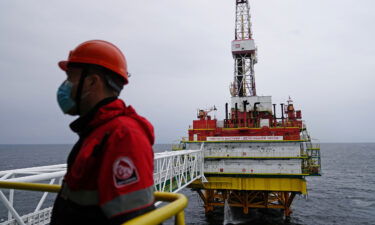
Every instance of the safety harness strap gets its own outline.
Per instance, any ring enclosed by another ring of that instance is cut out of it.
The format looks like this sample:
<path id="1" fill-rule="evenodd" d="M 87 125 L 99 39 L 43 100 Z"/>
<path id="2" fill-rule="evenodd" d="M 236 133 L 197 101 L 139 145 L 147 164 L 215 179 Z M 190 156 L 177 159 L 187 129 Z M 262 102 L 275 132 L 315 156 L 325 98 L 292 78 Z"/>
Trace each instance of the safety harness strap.
<path id="1" fill-rule="evenodd" d="M 87 78 L 88 72 L 88 68 L 89 67 L 85 66 L 82 71 L 78 85 L 75 100 L 76 104 L 77 114 L 80 115 L 80 106 L 81 100 L 82 90 L 84 83 L 86 76 Z"/>

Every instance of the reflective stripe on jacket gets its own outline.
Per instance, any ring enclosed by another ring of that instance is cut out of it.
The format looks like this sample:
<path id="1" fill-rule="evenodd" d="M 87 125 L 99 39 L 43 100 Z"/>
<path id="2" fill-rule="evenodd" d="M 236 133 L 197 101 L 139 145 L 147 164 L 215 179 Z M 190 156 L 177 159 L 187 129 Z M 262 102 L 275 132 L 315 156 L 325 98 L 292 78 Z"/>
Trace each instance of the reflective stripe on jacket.
<path id="1" fill-rule="evenodd" d="M 153 127 L 146 119 L 138 115 L 131 106 L 126 107 L 122 100 L 116 99 L 107 99 L 102 102 L 91 112 L 84 117 L 78 119 L 71 124 L 71 129 L 79 134 L 80 139 L 73 148 L 68 159 L 68 171 L 64 178 L 64 185 L 58 197 L 79 206 L 86 207 L 98 207 L 105 217 L 109 219 L 120 215 L 134 212 L 149 207 L 154 204 L 153 191 L 153 153 L 152 146 L 154 142 Z M 64 215 L 64 209 L 59 212 L 53 212 L 51 225 L 54 219 Z M 56 199 L 55 208 L 57 203 Z"/>

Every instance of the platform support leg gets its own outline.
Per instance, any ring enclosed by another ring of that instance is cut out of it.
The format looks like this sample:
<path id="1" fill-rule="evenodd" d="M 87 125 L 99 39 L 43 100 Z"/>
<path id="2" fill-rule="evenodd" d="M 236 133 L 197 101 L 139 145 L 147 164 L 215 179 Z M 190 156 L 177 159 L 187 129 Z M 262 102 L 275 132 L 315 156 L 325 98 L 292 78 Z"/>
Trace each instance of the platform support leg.
<path id="1" fill-rule="evenodd" d="M 292 213 L 292 212 L 291 208 L 290 208 L 296 194 L 293 192 L 286 192 L 282 193 L 284 194 L 284 208 L 285 220 L 290 220 L 290 216 Z"/>
<path id="2" fill-rule="evenodd" d="M 197 191 L 204 204 L 205 212 L 206 215 L 213 211 L 213 207 L 210 203 L 213 199 L 213 190 L 204 190 L 203 193 L 201 189 L 198 189 Z"/>
<path id="3" fill-rule="evenodd" d="M 244 214 L 248 214 L 251 209 L 280 209 L 284 210 L 285 221 L 288 221 L 292 213 L 291 205 L 296 195 L 296 192 L 283 192 L 261 191 L 249 191 L 227 190 L 201 189 L 196 190 L 203 201 L 206 215 L 214 211 L 214 207 L 223 207 L 226 199 L 230 207 L 237 207 L 242 208 Z"/>

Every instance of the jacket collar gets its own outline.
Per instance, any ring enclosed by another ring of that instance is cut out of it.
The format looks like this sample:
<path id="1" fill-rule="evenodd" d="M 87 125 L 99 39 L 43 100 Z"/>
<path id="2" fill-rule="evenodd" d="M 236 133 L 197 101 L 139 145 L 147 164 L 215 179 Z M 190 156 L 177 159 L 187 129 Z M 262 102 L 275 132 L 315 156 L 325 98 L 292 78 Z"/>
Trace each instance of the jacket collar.
<path id="1" fill-rule="evenodd" d="M 102 100 L 85 115 L 81 116 L 70 124 L 70 129 L 81 136 L 86 133 L 88 133 L 94 128 L 104 122 L 112 118 L 108 118 L 108 114 L 107 116 L 102 116 L 104 115 L 106 110 L 103 110 L 104 106 L 111 105 L 115 102 L 120 101 L 118 102 L 122 102 L 123 101 L 117 99 L 117 97 L 110 97 Z M 123 102 L 122 104 L 124 106 L 125 106 Z M 112 113 L 109 114 L 113 114 L 113 111 Z"/>
<path id="2" fill-rule="evenodd" d="M 124 102 L 120 99 L 113 97 L 105 99 L 100 102 L 87 114 L 79 118 L 70 124 L 71 129 L 78 134 L 81 138 L 86 136 L 93 130 L 97 127 L 111 120 L 116 117 L 124 115 L 133 119 L 139 124 L 140 128 L 145 133 L 152 146 L 155 140 L 154 131 L 153 127 L 149 121 L 143 117 L 137 114 L 135 110 L 130 106 L 126 106 Z"/>

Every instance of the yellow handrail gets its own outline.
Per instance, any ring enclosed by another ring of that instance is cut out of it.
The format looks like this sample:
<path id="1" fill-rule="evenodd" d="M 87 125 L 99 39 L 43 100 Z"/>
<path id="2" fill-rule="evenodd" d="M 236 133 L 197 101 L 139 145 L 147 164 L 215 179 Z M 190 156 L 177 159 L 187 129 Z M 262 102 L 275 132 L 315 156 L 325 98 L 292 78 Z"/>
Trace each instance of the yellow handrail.
<path id="1" fill-rule="evenodd" d="M 121 225 L 138 225 L 140 224 L 155 225 L 159 224 L 175 215 L 175 225 L 185 225 L 184 213 L 183 209 L 188 205 L 188 200 L 185 196 L 181 194 L 162 192 L 154 192 L 155 200 L 158 201 L 165 201 L 170 203 L 162 207 L 135 218 Z"/>
<path id="2" fill-rule="evenodd" d="M 159 192 L 154 192 L 155 201 L 171 202 L 171 203 L 147 213 L 132 219 L 126 222 L 121 225 L 138 225 L 140 224 L 155 225 L 159 224 L 172 217 L 175 215 L 175 225 L 185 225 L 184 213 L 184 209 L 188 204 L 188 199 L 184 195 L 175 193 Z M 61 189 L 61 185 L 53 185 L 37 183 L 14 182 L 0 181 L 0 188 L 14 189 L 35 191 L 50 192 L 57 192 Z"/>
<path id="3" fill-rule="evenodd" d="M 50 192 L 54 192 L 58 193 L 61 188 L 61 186 L 59 185 L 55 185 L 36 183 L 16 182 L 0 181 L 0 188 L 13 189 L 24 190 L 35 191 Z"/>

